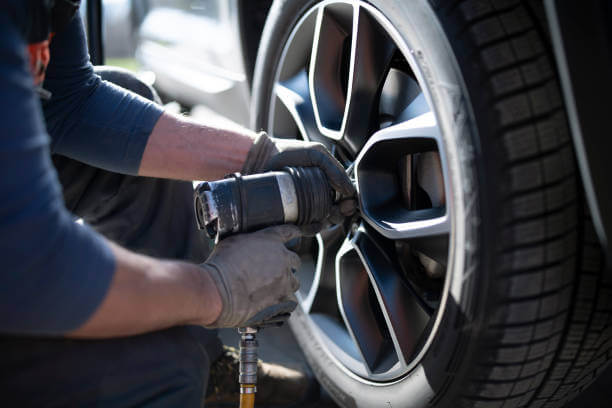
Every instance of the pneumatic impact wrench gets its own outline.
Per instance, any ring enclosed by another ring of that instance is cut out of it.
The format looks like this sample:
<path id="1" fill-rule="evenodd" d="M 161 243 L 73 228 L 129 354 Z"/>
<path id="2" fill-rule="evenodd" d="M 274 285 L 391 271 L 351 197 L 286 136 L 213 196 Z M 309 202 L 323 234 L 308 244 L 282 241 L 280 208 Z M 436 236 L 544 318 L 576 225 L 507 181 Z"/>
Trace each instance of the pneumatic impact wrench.
<path id="1" fill-rule="evenodd" d="M 194 203 L 198 228 L 203 231 L 216 242 L 232 234 L 249 232 L 270 226 L 289 223 L 300 225 L 307 225 L 321 222 L 328 217 L 335 202 L 338 198 L 321 170 L 315 167 L 303 168 L 286 167 L 283 171 L 268 172 L 256 175 L 243 176 L 234 174 L 215 182 L 202 182 L 196 189 Z M 239 380 L 240 388 L 240 408 L 252 408 L 254 404 L 257 375 L 257 346 L 256 334 L 262 327 L 282 325 L 284 317 L 273 318 L 259 322 L 255 322 L 249 327 L 239 328 L 240 340 Z"/>

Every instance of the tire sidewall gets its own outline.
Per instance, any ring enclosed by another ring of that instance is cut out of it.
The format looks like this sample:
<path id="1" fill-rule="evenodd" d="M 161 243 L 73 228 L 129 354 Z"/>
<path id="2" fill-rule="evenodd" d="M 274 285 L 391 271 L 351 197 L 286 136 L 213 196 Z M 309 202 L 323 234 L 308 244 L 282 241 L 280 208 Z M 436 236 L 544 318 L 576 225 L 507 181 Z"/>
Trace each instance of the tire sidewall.
<path id="1" fill-rule="evenodd" d="M 452 405 L 453 398 L 446 390 L 471 357 L 468 344 L 474 330 L 478 330 L 474 319 L 477 302 L 474 295 L 483 292 L 474 286 L 486 285 L 485 278 L 480 276 L 478 265 L 478 189 L 475 164 L 475 139 L 476 131 L 464 84 L 453 53 L 434 11 L 426 0 L 399 1 L 395 0 L 373 0 L 368 2 L 388 19 L 422 74 L 421 80 L 428 85 L 430 100 L 442 131 L 451 180 L 451 219 L 452 225 L 449 275 L 445 283 L 446 297 L 438 324 L 437 333 L 418 366 L 402 378 L 392 383 L 378 384 L 367 382 L 340 366 L 323 346 L 318 331 L 308 316 L 299 307 L 292 315 L 290 325 L 315 375 L 334 399 L 343 407 L 421 407 L 434 400 L 437 405 Z M 271 9 L 262 37 L 254 75 L 251 124 L 253 129 L 266 130 L 268 124 L 270 97 L 283 47 L 295 26 L 306 11 L 319 2 L 315 0 L 284 0 L 275 2 Z"/>

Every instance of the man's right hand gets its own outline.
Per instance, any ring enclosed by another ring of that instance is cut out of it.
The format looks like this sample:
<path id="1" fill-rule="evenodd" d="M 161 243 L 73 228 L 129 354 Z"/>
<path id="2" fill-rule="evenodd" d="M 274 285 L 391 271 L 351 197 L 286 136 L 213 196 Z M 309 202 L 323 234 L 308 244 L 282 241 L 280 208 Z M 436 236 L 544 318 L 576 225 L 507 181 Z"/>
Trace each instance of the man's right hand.
<path id="1" fill-rule="evenodd" d="M 222 303 L 222 310 L 218 318 L 206 327 L 234 327 L 255 326 L 259 323 L 275 320 L 277 316 L 288 315 L 297 305 L 294 293 L 299 287 L 299 282 L 293 272 L 301 265 L 299 256 L 286 248 L 285 243 L 300 236 L 300 229 L 291 225 L 282 225 L 247 234 L 242 234 L 229 237 L 218 243 L 208 260 L 201 266 L 207 271 L 217 287 Z"/>

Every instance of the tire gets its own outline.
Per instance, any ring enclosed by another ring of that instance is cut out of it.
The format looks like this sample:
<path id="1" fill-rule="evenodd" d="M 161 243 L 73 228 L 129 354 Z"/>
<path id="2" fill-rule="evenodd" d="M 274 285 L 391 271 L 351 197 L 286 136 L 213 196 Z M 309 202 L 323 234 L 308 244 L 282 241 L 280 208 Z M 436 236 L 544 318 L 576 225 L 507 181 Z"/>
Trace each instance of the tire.
<path id="1" fill-rule="evenodd" d="M 608 364 L 611 346 L 611 282 L 602 269 L 602 256 L 585 205 L 541 3 L 517 0 L 409 1 L 372 0 L 359 6 L 384 17 L 413 57 L 408 57 L 422 74 L 418 83 L 428 90 L 442 138 L 440 153 L 448 164 L 449 202 L 447 206 L 453 220 L 443 294 L 436 308 L 432 334 L 406 372 L 394 378 L 377 381 L 361 376 L 339 361 L 321 335 L 314 317 L 299 306 L 289 323 L 318 380 L 341 407 L 561 407 L 586 388 Z M 254 75 L 252 128 L 270 130 L 275 116 L 275 90 L 285 45 L 294 29 L 319 2 L 311 0 L 275 0 L 263 32 Z"/>

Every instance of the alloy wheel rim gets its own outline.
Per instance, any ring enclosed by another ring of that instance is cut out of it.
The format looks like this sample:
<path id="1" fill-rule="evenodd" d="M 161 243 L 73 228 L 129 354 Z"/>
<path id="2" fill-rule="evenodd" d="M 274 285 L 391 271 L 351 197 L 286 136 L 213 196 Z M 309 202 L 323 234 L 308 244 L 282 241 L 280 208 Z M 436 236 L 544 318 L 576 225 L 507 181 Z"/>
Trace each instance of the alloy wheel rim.
<path id="1" fill-rule="evenodd" d="M 285 44 L 276 73 L 268 120 L 268 130 L 277 137 L 295 137 L 323 143 L 344 164 L 358 191 L 360 212 L 343 224 L 324 230 L 313 239 L 302 243 L 301 252 L 304 267 L 297 273 L 302 285 L 298 294 L 300 306 L 318 333 L 324 347 L 337 364 L 358 378 L 375 383 L 389 383 L 402 377 L 412 370 L 425 354 L 436 332 L 448 291 L 452 228 L 450 182 L 444 144 L 422 71 L 387 19 L 371 5 L 357 1 L 330 0 L 316 4 L 301 17 Z"/>

